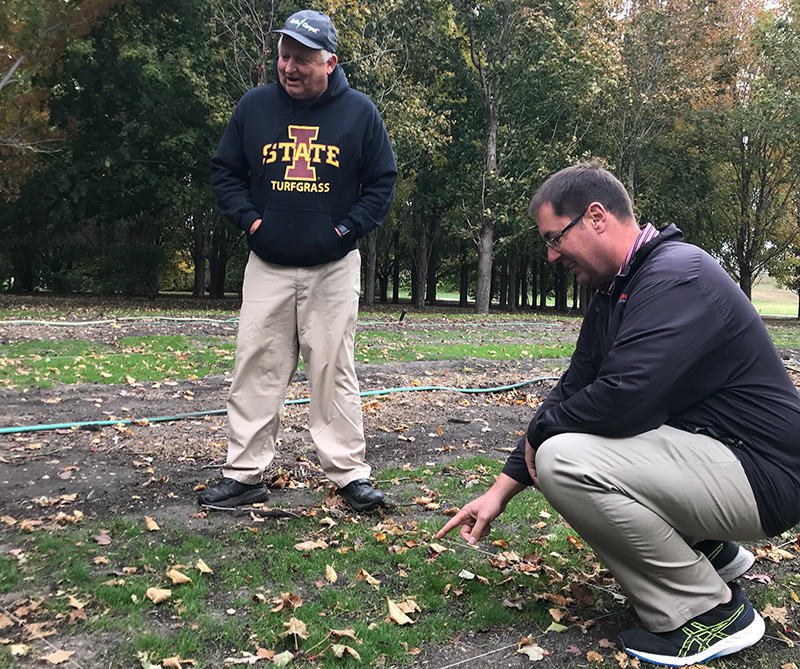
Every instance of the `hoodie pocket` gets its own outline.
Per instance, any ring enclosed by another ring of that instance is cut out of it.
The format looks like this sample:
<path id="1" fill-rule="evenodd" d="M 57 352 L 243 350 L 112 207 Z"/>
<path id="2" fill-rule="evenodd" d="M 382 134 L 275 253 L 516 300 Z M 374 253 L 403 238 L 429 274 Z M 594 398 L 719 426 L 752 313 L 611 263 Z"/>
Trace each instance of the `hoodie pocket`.
<path id="1" fill-rule="evenodd" d="M 337 233 L 330 215 L 326 212 L 290 210 L 265 210 L 261 224 L 253 234 L 248 236 L 249 247 L 263 260 L 278 264 L 294 266 L 314 266 L 342 258 L 349 250 Z"/>

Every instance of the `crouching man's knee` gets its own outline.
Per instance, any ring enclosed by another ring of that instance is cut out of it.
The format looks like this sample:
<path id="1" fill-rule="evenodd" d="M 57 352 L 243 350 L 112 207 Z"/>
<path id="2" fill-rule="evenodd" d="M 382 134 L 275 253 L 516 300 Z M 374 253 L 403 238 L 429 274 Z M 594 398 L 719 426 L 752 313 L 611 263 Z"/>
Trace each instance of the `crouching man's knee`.
<path id="1" fill-rule="evenodd" d="M 586 435 L 574 433 L 564 433 L 552 437 L 543 442 L 536 451 L 536 471 L 538 476 L 539 486 L 546 498 L 552 502 L 558 499 L 560 495 L 568 494 L 570 490 L 574 493 L 576 482 L 583 474 L 580 464 L 581 459 L 579 451 L 585 449 L 586 445 L 584 441 Z"/>

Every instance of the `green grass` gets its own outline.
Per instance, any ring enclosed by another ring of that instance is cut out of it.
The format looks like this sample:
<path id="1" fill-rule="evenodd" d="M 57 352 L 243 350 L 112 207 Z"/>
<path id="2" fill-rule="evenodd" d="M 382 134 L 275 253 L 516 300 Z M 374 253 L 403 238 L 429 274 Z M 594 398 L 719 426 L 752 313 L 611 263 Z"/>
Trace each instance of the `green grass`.
<path id="1" fill-rule="evenodd" d="M 192 379 L 216 373 L 226 373 L 232 369 L 235 356 L 235 340 L 229 337 L 152 336 L 148 337 L 122 337 L 114 345 L 78 340 L 24 342 L 0 346 L 0 373 L 8 387 L 50 387 L 57 382 L 69 384 L 84 383 L 125 383 L 131 381 L 148 382 L 181 379 Z"/>
<path id="2" fill-rule="evenodd" d="M 751 298 L 756 310 L 763 315 L 776 315 L 798 317 L 798 295 L 791 291 L 779 287 L 772 277 L 767 276 L 761 278 L 753 288 Z"/>
<path id="3" fill-rule="evenodd" d="M 103 547 L 91 540 L 103 528 L 88 524 L 24 533 L 13 528 L 4 530 L 7 540 L 24 547 L 24 561 L 3 553 L 0 563 L 4 583 L 35 600 L 45 597 L 45 612 L 37 620 L 70 615 L 70 596 L 86 604 L 87 620 L 70 633 L 92 633 L 127 639 L 125 644 L 107 651 L 129 665 L 135 651 L 156 661 L 172 655 L 195 659 L 202 666 L 219 666 L 220 654 L 239 657 L 258 646 L 279 652 L 296 649 L 294 637 L 281 637 L 291 616 L 305 622 L 309 638 L 297 640 L 298 648 L 317 659 L 299 660 L 297 665 L 322 667 L 411 666 L 410 648 L 443 642 L 459 632 L 515 624 L 523 615 L 544 630 L 551 620 L 544 603 L 535 601 L 535 593 L 557 593 L 564 583 L 550 584 L 548 579 L 516 570 L 502 571 L 490 562 L 501 550 L 538 554 L 545 563 L 565 574 L 586 570 L 585 553 L 565 540 L 571 531 L 559 523 L 559 518 L 537 493 L 520 495 L 511 502 L 491 538 L 508 545 L 470 548 L 455 536 L 438 541 L 449 550 L 437 554 L 432 549 L 433 535 L 444 523 L 443 509 L 463 504 L 491 484 L 501 465 L 484 457 L 456 462 L 451 466 L 379 473 L 381 480 L 397 479 L 389 491 L 397 506 L 390 518 L 365 517 L 358 522 L 340 518 L 333 527 L 320 523 L 327 511 L 318 505 L 309 516 L 190 531 L 170 521 L 160 522 L 160 532 L 146 532 L 144 520 L 116 519 L 106 528 L 112 543 Z M 340 641 L 357 651 L 362 660 L 336 658 L 330 649 L 331 631 L 352 628 L 360 643 L 346 638 Z M 412 599 L 421 609 L 408 615 L 415 623 L 402 626 L 388 620 L 388 597 L 398 604 Z M 303 605 L 294 610 L 272 611 L 283 592 L 301 596 Z M 171 588 L 172 598 L 156 606 L 145 596 L 149 587 Z M 173 566 L 191 578 L 194 584 L 172 585 L 165 572 Z M 425 510 L 413 499 L 433 495 L 441 509 Z M 296 543 L 324 539 L 328 548 L 295 550 Z M 200 557 L 214 570 L 204 575 L 194 567 Z M 523 611 L 503 604 L 524 594 Z M 381 583 L 375 587 L 361 578 L 364 570 Z M 335 568 L 337 581 L 326 581 L 326 566 Z M 464 570 L 486 580 L 466 578 Z"/>
<path id="4" fill-rule="evenodd" d="M 235 359 L 235 337 L 224 335 L 218 337 L 166 336 L 122 337 L 110 344 L 80 340 L 38 341 L 0 345 L 0 378 L 6 387 L 22 389 L 34 387 L 47 388 L 55 384 L 157 382 L 181 379 L 193 379 L 213 374 L 232 373 Z M 397 362 L 413 360 L 443 360 L 469 357 L 500 360 L 570 356 L 575 344 L 562 342 L 559 334 L 543 325 L 538 327 L 532 325 L 529 333 L 523 334 L 478 325 L 466 332 L 448 333 L 446 322 L 440 326 L 410 331 L 374 330 L 367 329 L 356 332 L 355 357 L 358 362 Z"/>

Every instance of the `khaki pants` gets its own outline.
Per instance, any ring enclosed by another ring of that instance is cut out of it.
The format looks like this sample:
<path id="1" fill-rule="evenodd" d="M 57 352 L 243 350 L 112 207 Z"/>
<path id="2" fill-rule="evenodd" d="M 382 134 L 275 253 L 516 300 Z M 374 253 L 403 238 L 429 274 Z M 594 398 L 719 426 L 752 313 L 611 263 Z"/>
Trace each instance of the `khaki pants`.
<path id="1" fill-rule="evenodd" d="M 291 267 L 267 263 L 251 252 L 245 272 L 234 377 L 228 396 L 227 411 L 230 435 L 227 459 L 223 475 L 248 484 L 260 483 L 264 471 L 273 459 L 287 388 L 297 368 L 298 352 L 302 353 L 310 385 L 309 427 L 324 473 L 339 488 L 353 480 L 370 476 L 371 469 L 365 462 L 365 446 L 359 390 L 354 361 L 354 340 L 360 288 L 360 253 L 355 250 L 340 260 L 313 267 Z"/>
<path id="2" fill-rule="evenodd" d="M 536 466 L 542 492 L 551 504 L 602 559 L 629 598 L 645 626 L 652 632 L 668 632 L 722 602 L 727 588 L 705 556 L 691 547 L 698 540 L 760 540 L 765 538 L 752 489 L 737 458 L 729 448 L 715 439 L 665 426 L 631 438 L 610 438 L 587 434 L 561 434 L 545 441 L 536 453 Z"/>

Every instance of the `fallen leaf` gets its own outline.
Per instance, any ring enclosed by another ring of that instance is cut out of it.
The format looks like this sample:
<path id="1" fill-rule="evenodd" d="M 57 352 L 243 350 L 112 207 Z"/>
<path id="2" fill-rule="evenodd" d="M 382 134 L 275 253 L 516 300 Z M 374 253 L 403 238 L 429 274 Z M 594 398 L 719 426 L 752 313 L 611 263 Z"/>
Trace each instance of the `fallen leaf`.
<path id="1" fill-rule="evenodd" d="M 236 665 L 253 665 L 265 658 L 263 658 L 251 653 L 245 651 L 243 657 L 239 658 L 230 657 L 223 659 L 223 666 Z"/>
<path id="2" fill-rule="evenodd" d="M 288 622 L 283 623 L 283 626 L 287 627 L 287 631 L 277 635 L 280 637 L 285 637 L 291 635 L 295 636 L 295 646 L 297 649 L 297 641 L 298 637 L 302 639 L 307 639 L 309 635 L 304 622 L 292 616 Z"/>
<path id="3" fill-rule="evenodd" d="M 771 604 L 768 604 L 761 612 L 763 617 L 768 618 L 776 622 L 785 626 L 788 622 L 788 613 L 786 607 L 775 607 Z"/>
<path id="4" fill-rule="evenodd" d="M 285 667 L 292 663 L 294 659 L 294 654 L 288 650 L 273 657 L 272 660 L 275 667 Z"/>
<path id="5" fill-rule="evenodd" d="M 94 564 L 109 564 L 109 561 L 107 557 L 103 556 L 96 556 L 93 560 Z"/>
<path id="6" fill-rule="evenodd" d="M 1 517 L 0 516 L 0 521 L 1 521 L 7 525 L 12 526 L 17 523 L 16 519 L 10 516 L 5 515 Z"/>
<path id="7" fill-rule="evenodd" d="M 145 521 L 146 527 L 148 531 L 159 531 L 160 527 L 153 518 L 149 516 L 145 516 Z"/>
<path id="8" fill-rule="evenodd" d="M 71 611 L 68 617 L 70 623 L 73 624 L 78 622 L 87 620 L 87 616 L 86 612 L 82 609 L 76 609 Z"/>
<path id="9" fill-rule="evenodd" d="M 795 559 L 795 555 L 781 548 L 773 546 L 770 542 L 762 548 L 756 548 L 754 550 L 757 560 L 762 558 L 771 560 L 773 562 L 780 562 L 783 560 Z"/>
<path id="10" fill-rule="evenodd" d="M 389 618 L 394 622 L 400 625 L 413 624 L 413 620 L 407 616 L 393 600 L 387 597 L 387 600 L 389 612 Z"/>
<path id="11" fill-rule="evenodd" d="M 545 630 L 547 632 L 552 631 L 560 633 L 565 631 L 569 628 L 562 624 L 556 622 L 552 622 Z"/>
<path id="12" fill-rule="evenodd" d="M 615 654 L 614 657 L 617 662 L 620 669 L 641 669 L 639 658 L 631 656 L 624 652 L 620 651 Z M 699 669 L 707 665 L 692 665 Z"/>
<path id="13" fill-rule="evenodd" d="M 14 625 L 14 622 L 4 613 L 0 613 L 0 630 Z"/>
<path id="14" fill-rule="evenodd" d="M 360 655 L 352 648 L 348 646 L 340 644 L 331 644 L 330 648 L 336 657 L 341 658 L 347 655 L 349 655 L 360 661 L 361 659 Z"/>
<path id="15" fill-rule="evenodd" d="M 335 583 L 338 579 L 337 573 L 332 565 L 327 565 L 325 571 L 325 577 L 327 581 L 331 583 Z"/>
<path id="16" fill-rule="evenodd" d="M 355 577 L 359 580 L 363 580 L 377 588 L 382 582 L 373 577 L 367 572 L 362 568 L 361 568 Z"/>
<path id="17" fill-rule="evenodd" d="M 744 577 L 748 580 L 754 580 L 764 584 L 768 584 L 772 582 L 772 577 L 767 574 L 745 574 Z"/>
<path id="18" fill-rule="evenodd" d="M 70 596 L 69 599 L 69 605 L 76 609 L 82 609 L 84 608 L 86 604 L 81 602 L 74 597 L 75 596 Z"/>
<path id="19" fill-rule="evenodd" d="M 62 649 L 45 656 L 42 659 L 53 665 L 59 664 L 64 662 L 68 660 L 74 653 L 74 651 L 66 651 Z"/>
<path id="20" fill-rule="evenodd" d="M 603 656 L 597 652 L 592 650 L 593 651 L 588 651 L 586 656 L 587 660 L 591 663 L 602 663 L 604 660 Z"/>
<path id="21" fill-rule="evenodd" d="M 112 541 L 110 536 L 103 529 L 99 535 L 92 535 L 91 537 L 97 544 L 102 545 L 109 545 Z"/>
<path id="22" fill-rule="evenodd" d="M 532 661 L 538 661 L 543 659 L 547 654 L 543 648 L 535 644 L 531 644 L 517 649 L 515 653 L 527 656 Z"/>
<path id="23" fill-rule="evenodd" d="M 198 559 L 198 560 L 195 566 L 201 573 L 205 573 L 209 574 L 213 572 L 208 566 L 202 559 Z"/>
<path id="24" fill-rule="evenodd" d="M 569 589 L 572 594 L 574 599 L 580 604 L 584 606 L 592 606 L 595 602 L 594 596 L 590 589 L 586 584 L 574 581 L 569 584 Z"/>
<path id="25" fill-rule="evenodd" d="M 356 637 L 354 629 L 351 627 L 340 630 L 332 629 L 329 628 L 329 632 L 338 639 L 345 637 L 352 639 L 358 643 L 362 643 L 362 641 Z"/>
<path id="26" fill-rule="evenodd" d="M 322 539 L 319 539 L 315 541 L 308 541 L 299 543 L 294 545 L 294 549 L 302 552 L 309 551 L 319 548 L 328 548 L 328 544 Z"/>
<path id="27" fill-rule="evenodd" d="M 566 541 L 572 545 L 577 549 L 582 550 L 583 546 L 582 542 L 576 537 L 572 535 L 566 536 Z"/>
<path id="28" fill-rule="evenodd" d="M 303 605 L 303 601 L 301 597 L 290 592 L 282 592 L 280 598 L 274 598 L 269 601 L 275 607 L 270 611 L 277 612 L 284 610 L 293 611 Z"/>
<path id="29" fill-rule="evenodd" d="M 180 584 L 192 584 L 193 586 L 193 581 L 187 576 L 179 571 L 175 569 L 169 569 L 166 574 L 171 580 L 173 584 L 177 585 Z"/>
<path id="30" fill-rule="evenodd" d="M 9 646 L 9 651 L 12 656 L 19 657 L 26 655 L 29 652 L 30 648 L 27 644 L 13 644 Z"/>
<path id="31" fill-rule="evenodd" d="M 145 596 L 153 602 L 153 603 L 158 604 L 163 602 L 170 598 L 172 593 L 170 589 L 163 589 L 152 587 L 147 589 Z"/>

